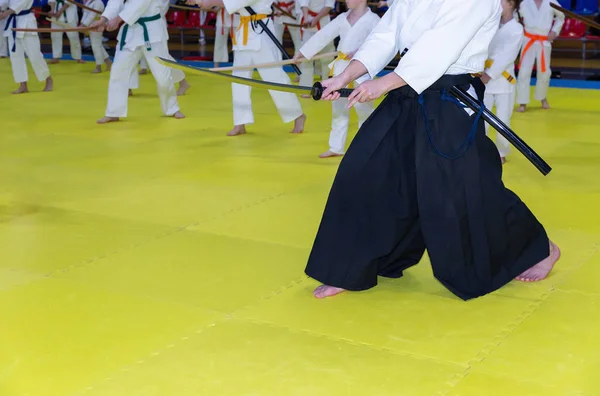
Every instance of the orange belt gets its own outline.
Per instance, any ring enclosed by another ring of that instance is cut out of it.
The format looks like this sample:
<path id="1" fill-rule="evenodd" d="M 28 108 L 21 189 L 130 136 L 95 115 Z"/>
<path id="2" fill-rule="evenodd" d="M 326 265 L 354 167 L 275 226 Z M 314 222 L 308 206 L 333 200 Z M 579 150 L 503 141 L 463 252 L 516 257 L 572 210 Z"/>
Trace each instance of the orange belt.
<path id="1" fill-rule="evenodd" d="M 525 37 L 529 38 L 529 40 L 522 52 L 519 64 L 520 69 L 524 57 L 527 52 L 536 41 L 540 41 L 542 45 L 541 52 L 541 72 L 546 72 L 545 52 L 544 50 L 543 41 L 548 40 L 548 36 L 534 35 L 526 31 L 524 33 Z"/>
<path id="2" fill-rule="evenodd" d="M 269 16 L 265 14 L 257 14 L 249 16 L 240 16 L 240 23 L 237 30 L 243 29 L 243 46 L 247 45 L 248 39 L 249 24 L 252 20 L 252 22 L 265 19 Z M 232 45 L 236 45 L 235 35 L 232 33 Z M 231 32 L 233 33 L 233 28 Z"/>

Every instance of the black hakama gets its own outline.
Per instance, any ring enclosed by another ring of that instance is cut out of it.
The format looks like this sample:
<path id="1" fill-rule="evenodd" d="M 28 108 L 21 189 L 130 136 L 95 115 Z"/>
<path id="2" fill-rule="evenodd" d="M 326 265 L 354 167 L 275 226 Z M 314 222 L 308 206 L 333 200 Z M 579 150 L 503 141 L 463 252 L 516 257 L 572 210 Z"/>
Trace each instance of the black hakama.
<path id="1" fill-rule="evenodd" d="M 404 270 L 418 263 L 427 248 L 435 278 L 463 301 L 484 295 L 501 287 L 526 270 L 549 256 L 549 239 L 543 227 L 519 197 L 503 185 L 501 162 L 495 144 L 485 135 L 484 122 L 478 113 L 469 115 L 461 104 L 449 95 L 448 90 L 455 84 L 467 90 L 471 83 L 476 88 L 479 101 L 483 103 L 483 83 L 469 75 L 445 75 L 419 96 L 409 85 L 390 92 L 360 129 L 340 164 L 306 268 L 307 275 L 325 284 L 353 291 L 365 290 L 376 285 L 378 276 L 399 278 Z"/>

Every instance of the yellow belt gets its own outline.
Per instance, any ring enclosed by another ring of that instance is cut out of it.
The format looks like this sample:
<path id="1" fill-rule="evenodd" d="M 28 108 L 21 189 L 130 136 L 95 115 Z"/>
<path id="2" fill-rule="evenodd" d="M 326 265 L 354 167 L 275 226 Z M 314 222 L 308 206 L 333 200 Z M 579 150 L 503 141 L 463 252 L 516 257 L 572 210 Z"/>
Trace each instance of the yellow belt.
<path id="1" fill-rule="evenodd" d="M 247 45 L 248 41 L 248 37 L 249 23 L 264 19 L 268 17 L 266 14 L 257 14 L 250 16 L 240 16 L 240 23 L 238 27 L 238 31 L 243 28 L 243 46 Z M 232 35 L 232 45 L 236 45 L 235 35 Z"/>
<path id="2" fill-rule="evenodd" d="M 336 59 L 335 59 L 329 74 L 329 77 L 332 77 L 334 74 L 335 63 L 340 60 L 344 60 L 348 61 L 352 59 L 348 56 L 348 55 L 338 51 L 338 55 Z"/>
<path id="3" fill-rule="evenodd" d="M 516 82 L 515 78 L 509 73 L 505 70 L 502 74 L 511 84 L 515 84 Z M 485 69 L 487 69 L 491 67 L 493 65 L 494 61 L 490 59 L 487 59 L 485 63 Z"/>

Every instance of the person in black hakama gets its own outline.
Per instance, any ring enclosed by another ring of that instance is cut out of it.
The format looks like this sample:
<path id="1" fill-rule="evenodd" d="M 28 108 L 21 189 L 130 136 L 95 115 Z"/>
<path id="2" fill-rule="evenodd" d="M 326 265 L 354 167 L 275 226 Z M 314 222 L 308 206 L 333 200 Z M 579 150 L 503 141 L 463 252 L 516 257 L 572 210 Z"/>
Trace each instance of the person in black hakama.
<path id="1" fill-rule="evenodd" d="M 396 0 L 342 74 L 324 81 L 324 100 L 336 100 L 340 94 L 335 92 L 366 73 L 373 77 L 400 51 L 405 53 L 395 70 L 382 78 L 365 82 L 358 86 L 349 98 L 349 106 L 387 96 L 360 129 L 340 164 L 306 268 L 306 274 L 323 283 L 313 293 L 320 299 L 346 290 L 357 291 L 375 287 L 378 276 L 400 278 L 404 270 L 418 263 L 427 249 L 435 277 L 454 294 L 464 300 L 479 297 L 498 289 L 515 278 L 525 281 L 535 281 L 545 278 L 559 257 L 561 251 L 549 239 L 544 228 L 519 197 L 503 185 L 501 160 L 494 144 L 485 134 L 484 122 L 480 113 L 474 113 L 448 94 L 454 85 L 465 88 L 483 104 L 484 84 L 472 75 L 483 71 L 489 45 L 499 27 L 502 2 L 495 0 Z"/>

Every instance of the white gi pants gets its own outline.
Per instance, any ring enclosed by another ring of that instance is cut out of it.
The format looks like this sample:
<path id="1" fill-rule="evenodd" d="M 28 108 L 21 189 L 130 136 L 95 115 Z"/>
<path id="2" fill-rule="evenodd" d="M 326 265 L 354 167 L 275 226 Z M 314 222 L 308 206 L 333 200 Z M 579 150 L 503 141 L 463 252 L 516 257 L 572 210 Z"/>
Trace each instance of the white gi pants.
<path id="1" fill-rule="evenodd" d="M 276 47 L 265 34 L 261 35 L 262 41 L 260 51 L 245 50 L 239 51 L 234 51 L 234 66 L 239 66 L 280 61 L 281 55 Z M 233 109 L 233 120 L 235 126 L 250 124 L 254 122 L 251 99 L 251 86 L 232 83 Z M 302 115 L 303 113 L 298 97 L 292 93 L 268 90 L 283 122 L 286 123 L 293 121 Z M 284 72 L 282 67 L 258 69 L 261 80 L 283 84 L 291 84 L 289 76 Z M 232 72 L 233 75 L 248 78 L 252 78 L 253 70 L 237 70 Z"/>
<path id="2" fill-rule="evenodd" d="M 90 31 L 89 34 L 92 51 L 94 56 L 96 65 L 102 65 L 109 56 L 103 45 L 102 41 L 103 33 Z"/>
<path id="3" fill-rule="evenodd" d="M 79 32 L 67 32 L 65 33 L 61 32 L 55 33 L 51 33 L 52 47 L 52 53 L 54 59 L 60 59 L 63 54 L 63 34 L 66 34 L 69 40 L 70 46 L 70 50 L 72 58 L 76 60 L 82 60 L 82 51 L 80 39 Z M 51 26 L 54 30 L 55 29 L 63 28 L 63 26 L 56 24 L 52 23 Z M 68 24 L 74 27 L 76 27 L 70 23 Z"/>
<path id="4" fill-rule="evenodd" d="M 314 64 L 320 65 L 321 72 L 321 76 L 323 79 L 327 79 L 330 71 L 329 66 L 328 66 L 335 57 L 330 58 L 316 60 L 313 62 L 304 62 L 300 64 L 301 75 L 300 78 L 299 85 L 309 87 L 313 85 L 315 72 L 314 68 Z M 317 32 L 305 31 L 303 33 L 302 44 L 304 44 Z M 334 45 L 333 47 L 333 42 L 330 42 L 319 54 L 336 51 Z"/>
<path id="5" fill-rule="evenodd" d="M 536 71 L 537 77 L 534 98 L 539 101 L 546 99 L 548 91 L 551 75 L 551 71 L 550 67 L 552 46 L 549 42 L 544 42 L 544 51 L 546 71 L 542 73 L 541 54 L 542 44 L 538 41 L 533 44 L 522 59 L 517 80 L 517 96 L 516 100 L 518 104 L 528 104 L 530 101 L 530 81 L 534 63 L 537 59 L 537 67 Z M 526 37 L 523 43 L 526 45 L 528 40 Z"/>
<path id="6" fill-rule="evenodd" d="M 510 122 L 514 107 L 515 94 L 512 91 L 511 93 L 493 94 L 489 93 L 485 93 L 484 98 L 484 105 L 491 111 L 494 105 L 496 106 L 496 116 L 508 126 L 510 127 Z M 510 151 L 510 144 L 506 138 L 496 131 L 496 145 L 501 157 L 506 157 Z M 490 127 L 486 121 L 485 124 L 486 135 L 487 135 Z"/>
<path id="7" fill-rule="evenodd" d="M 297 27 L 287 27 L 293 42 L 294 46 L 294 54 L 296 54 L 301 47 L 302 43 L 301 33 L 301 29 Z M 283 44 L 283 36 L 286 26 L 282 23 L 278 23 L 274 22 L 273 32 L 275 36 L 279 41 L 279 42 Z"/>
<path id="8" fill-rule="evenodd" d="M 169 55 L 167 41 L 151 43 L 151 50 L 147 51 L 145 46 L 140 46 L 133 50 L 125 48 L 116 52 L 114 62 L 110 74 L 108 93 L 108 100 L 106 112 L 107 117 L 127 117 L 128 95 L 128 90 L 130 87 L 132 75 L 132 71 L 137 69 L 137 65 L 143 56 L 146 61 L 156 81 L 157 85 L 158 94 L 163 114 L 170 116 L 174 115 L 179 109 L 176 93 L 173 80 L 171 73 L 171 69 L 157 62 L 154 57 L 161 57 L 165 58 Z"/>
<path id="9" fill-rule="evenodd" d="M 350 111 L 347 107 L 348 103 L 348 98 L 339 98 L 338 100 L 332 101 L 332 121 L 329 141 L 330 151 L 339 154 L 344 154 L 346 141 L 348 132 L 348 127 L 350 115 Z M 361 126 L 374 110 L 374 101 L 363 103 L 357 103 L 353 106 L 358 116 L 358 126 L 360 129 Z"/>
<path id="10" fill-rule="evenodd" d="M 139 73 L 136 65 L 132 70 L 129 81 L 129 89 L 134 90 L 139 89 Z M 178 83 L 185 79 L 185 75 L 184 72 L 178 69 L 171 69 L 171 75 L 174 83 Z M 141 67 L 147 69 L 148 65 L 144 57 L 139 63 Z M 169 53 L 169 56 L 166 56 L 163 58 L 175 61 L 175 60 Z M 117 45 L 116 53 L 119 50 Z M 115 52 L 115 58 L 116 54 Z"/>
<path id="11" fill-rule="evenodd" d="M 9 56 L 8 49 L 8 38 L 3 36 L 6 23 L 8 19 L 9 18 L 4 18 L 6 19 L 0 20 L 0 57 L 7 57 Z"/>
<path id="12" fill-rule="evenodd" d="M 222 29 L 218 27 L 215 32 L 215 38 L 213 56 L 213 62 L 218 63 L 225 63 L 229 61 L 228 40 L 230 28 L 226 27 Z"/>
<path id="13" fill-rule="evenodd" d="M 28 82 L 28 72 L 25 57 L 26 54 L 28 58 L 36 76 L 39 81 L 45 81 L 50 75 L 50 71 L 41 51 L 39 37 L 37 34 L 33 35 L 26 34 L 23 38 L 17 38 L 15 52 L 10 51 L 13 45 L 13 37 L 9 35 L 9 51 L 14 79 L 16 83 Z"/>

